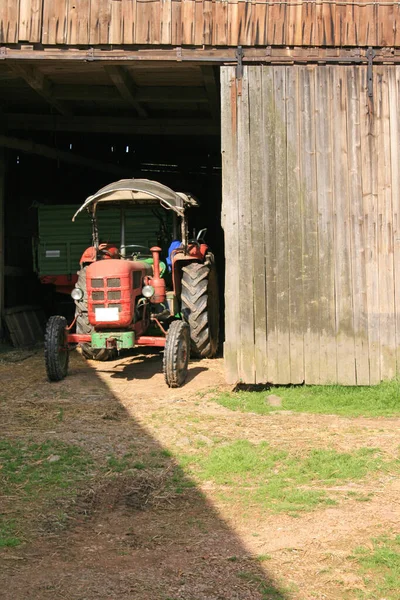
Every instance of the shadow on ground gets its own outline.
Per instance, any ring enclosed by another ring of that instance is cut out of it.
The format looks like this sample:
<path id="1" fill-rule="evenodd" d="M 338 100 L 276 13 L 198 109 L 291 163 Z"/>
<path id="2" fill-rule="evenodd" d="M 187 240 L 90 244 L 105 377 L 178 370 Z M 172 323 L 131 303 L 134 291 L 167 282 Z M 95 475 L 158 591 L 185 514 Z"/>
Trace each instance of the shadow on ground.
<path id="1" fill-rule="evenodd" d="M 80 488 L 76 500 L 65 504 L 62 496 L 44 511 L 36 513 L 34 499 L 29 509 L 29 517 L 35 524 L 34 532 L 23 546 L 3 550 L 0 581 L 3 597 L 15 600 L 83 599 L 226 600 L 267 599 L 284 600 L 285 594 L 243 545 L 191 479 L 187 477 L 166 448 L 161 446 L 122 406 L 107 384 L 107 377 L 123 377 L 127 380 L 153 377 L 160 369 L 160 357 L 151 353 L 147 356 L 132 357 L 119 372 L 105 371 L 102 376 L 75 352 L 72 358 L 72 376 L 57 384 L 46 382 L 41 354 L 37 354 L 22 363 L 0 365 L 3 389 L 2 416 L 3 437 L 15 439 L 40 441 L 50 439 L 79 446 L 92 457 L 94 464 L 91 474 Z M 61 509 L 67 514 L 63 530 L 53 526 L 54 514 Z M 195 363 L 191 368 L 191 377 L 204 368 Z M 18 510 L 18 497 L 10 505 L 10 510 Z M 130 454 L 128 467 L 123 461 Z M 63 418 L 58 419 L 61 406 Z M 41 418 L 34 418 L 39 410 Z M 11 384 L 21 382 L 17 388 Z"/>

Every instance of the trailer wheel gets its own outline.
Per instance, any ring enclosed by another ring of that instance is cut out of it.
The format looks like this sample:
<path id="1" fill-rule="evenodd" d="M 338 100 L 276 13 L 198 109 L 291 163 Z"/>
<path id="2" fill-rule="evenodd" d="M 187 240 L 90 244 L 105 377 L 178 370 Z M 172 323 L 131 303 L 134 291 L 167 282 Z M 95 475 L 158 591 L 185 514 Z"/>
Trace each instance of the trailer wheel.
<path id="1" fill-rule="evenodd" d="M 83 296 L 81 300 L 75 300 L 76 309 L 75 311 L 76 321 L 76 333 L 81 334 L 90 335 L 94 328 L 89 322 L 88 315 L 87 288 L 86 278 L 86 266 L 78 272 L 78 280 L 76 284 L 83 292 Z M 80 346 L 83 356 L 88 359 L 100 361 L 104 361 L 115 358 L 116 353 L 114 350 L 104 349 L 93 349 L 90 343 L 81 343 Z"/>
<path id="2" fill-rule="evenodd" d="M 208 254 L 204 263 L 191 263 L 183 267 L 181 304 L 183 317 L 190 326 L 191 352 L 192 356 L 203 358 L 212 358 L 217 354 L 219 339 L 219 302 L 217 274 L 213 254 Z"/>
<path id="3" fill-rule="evenodd" d="M 67 376 L 69 359 L 69 349 L 65 337 L 65 331 L 67 326 L 67 322 L 65 318 L 61 316 L 51 316 L 47 322 L 45 336 L 45 360 L 46 370 L 49 381 L 60 381 Z"/>
<path id="4" fill-rule="evenodd" d="M 169 387 L 176 388 L 183 385 L 187 376 L 190 347 L 190 336 L 188 324 L 183 321 L 176 321 L 172 322 L 168 330 L 164 352 L 163 365 L 163 369 L 166 383 Z"/>

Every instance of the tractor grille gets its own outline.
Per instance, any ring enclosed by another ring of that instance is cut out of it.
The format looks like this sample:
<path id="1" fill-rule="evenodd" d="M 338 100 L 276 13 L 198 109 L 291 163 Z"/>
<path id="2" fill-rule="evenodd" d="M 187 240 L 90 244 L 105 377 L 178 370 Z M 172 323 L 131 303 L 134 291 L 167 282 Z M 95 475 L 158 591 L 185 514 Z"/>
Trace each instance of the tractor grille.
<path id="1" fill-rule="evenodd" d="M 108 291 L 107 294 L 107 299 L 110 300 L 120 300 L 121 298 L 121 291 L 119 290 L 115 290 L 117 291 Z M 102 297 L 101 299 L 103 299 Z"/>
<path id="2" fill-rule="evenodd" d="M 94 301 L 99 301 L 104 300 L 104 291 L 98 291 L 96 292 L 92 292 L 92 297 Z"/>
<path id="3" fill-rule="evenodd" d="M 92 279 L 91 282 L 92 288 L 103 288 L 104 282 L 103 284 L 103 279 L 99 278 L 97 279 Z"/>
<path id="4" fill-rule="evenodd" d="M 118 287 L 121 285 L 120 280 L 120 278 L 110 278 L 108 279 L 107 280 L 107 287 Z"/>
<path id="5" fill-rule="evenodd" d="M 100 304 L 96 304 L 95 307 L 96 308 L 104 308 L 106 307 L 104 303 Z"/>

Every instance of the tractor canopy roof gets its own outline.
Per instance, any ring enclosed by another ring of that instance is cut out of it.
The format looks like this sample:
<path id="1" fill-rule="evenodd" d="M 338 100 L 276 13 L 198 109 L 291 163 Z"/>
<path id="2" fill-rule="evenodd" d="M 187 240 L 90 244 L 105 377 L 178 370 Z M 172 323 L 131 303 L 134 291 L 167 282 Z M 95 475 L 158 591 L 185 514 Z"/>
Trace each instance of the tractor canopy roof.
<path id="1" fill-rule="evenodd" d="M 123 179 L 110 184 L 102 188 L 93 195 L 88 197 L 72 218 L 73 222 L 78 214 L 86 209 L 95 214 L 97 203 L 118 203 L 125 202 L 133 204 L 149 204 L 160 203 L 165 209 L 175 211 L 179 216 L 183 216 L 186 206 L 198 206 L 197 201 L 189 194 L 174 191 L 168 187 L 158 182 L 145 179 Z"/>

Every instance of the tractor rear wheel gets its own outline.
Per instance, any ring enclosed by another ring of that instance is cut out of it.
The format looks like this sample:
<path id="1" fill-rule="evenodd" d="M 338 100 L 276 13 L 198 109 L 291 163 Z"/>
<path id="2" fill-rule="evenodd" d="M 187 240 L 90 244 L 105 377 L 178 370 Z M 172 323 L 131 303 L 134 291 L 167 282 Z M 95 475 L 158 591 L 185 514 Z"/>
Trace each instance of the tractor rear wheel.
<path id="1" fill-rule="evenodd" d="M 44 349 L 45 347 L 45 362 L 46 370 L 49 381 L 60 381 L 67 376 L 69 359 L 69 349 L 66 340 L 66 334 L 67 320 L 62 316 L 51 316 L 48 321 L 46 327 Z"/>
<path id="2" fill-rule="evenodd" d="M 163 362 L 163 369 L 166 383 L 169 387 L 176 388 L 182 386 L 186 380 L 188 369 L 188 364 L 190 349 L 190 337 L 188 324 L 183 321 L 176 320 L 171 323 L 167 333 Z"/>
<path id="3" fill-rule="evenodd" d="M 191 350 L 192 356 L 202 358 L 212 358 L 217 354 L 219 339 L 219 300 L 217 274 L 213 254 L 208 254 L 204 263 L 191 263 L 183 267 L 181 303 L 183 317 L 190 326 Z"/>
<path id="4" fill-rule="evenodd" d="M 76 333 L 81 334 L 90 335 L 94 328 L 89 322 L 88 315 L 87 285 L 86 282 L 86 271 L 87 267 L 83 267 L 78 273 L 78 280 L 75 286 L 83 290 L 83 296 L 81 300 L 75 300 L 76 309 L 75 311 L 76 321 Z M 100 361 L 104 361 L 115 358 L 115 350 L 103 349 L 93 349 L 90 343 L 80 343 L 82 354 L 85 358 Z"/>

